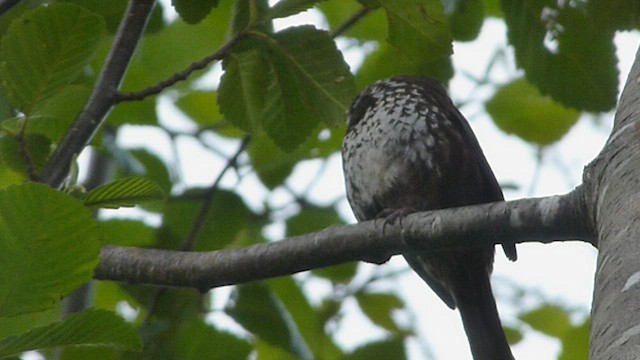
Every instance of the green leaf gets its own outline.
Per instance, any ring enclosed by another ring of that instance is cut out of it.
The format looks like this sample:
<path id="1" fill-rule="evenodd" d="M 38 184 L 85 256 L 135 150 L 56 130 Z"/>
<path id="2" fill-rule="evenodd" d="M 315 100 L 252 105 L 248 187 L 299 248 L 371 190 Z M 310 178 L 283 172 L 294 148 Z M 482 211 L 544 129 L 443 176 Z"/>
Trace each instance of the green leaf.
<path id="1" fill-rule="evenodd" d="M 410 57 L 419 55 L 426 63 L 447 57 L 452 53 L 452 40 L 447 19 L 444 14 L 441 0 L 376 0 L 387 12 L 389 28 L 388 42 L 397 49 L 401 55 Z M 422 52 L 423 48 L 429 51 Z"/>
<path id="2" fill-rule="evenodd" d="M 0 158 L 1 162 L 13 170 L 24 175 L 28 175 L 27 170 L 30 165 L 33 165 L 33 170 L 38 174 L 44 165 L 51 150 L 51 143 L 48 138 L 37 134 L 25 134 L 21 142 L 16 136 L 0 136 Z"/>
<path id="3" fill-rule="evenodd" d="M 402 56 L 395 48 L 386 43 L 382 43 L 378 49 L 365 58 L 364 62 L 357 74 L 357 82 L 360 87 L 367 86 L 380 79 L 394 76 L 400 74 L 405 74 L 426 75 L 445 83 L 453 76 L 453 68 L 449 57 L 442 58 L 434 61 L 428 62 L 421 56 L 413 57 Z M 422 51 L 429 52 L 424 47 Z"/>
<path id="4" fill-rule="evenodd" d="M 484 22 L 484 16 L 485 0 L 450 0 L 445 3 L 445 12 L 448 18 L 453 39 L 457 41 L 470 41 L 475 39 L 479 34 Z"/>
<path id="5" fill-rule="evenodd" d="M 501 0 L 508 31 L 509 42 L 514 46 L 517 65 L 524 69 L 527 80 L 538 87 L 543 95 L 548 95 L 558 102 L 577 109 L 595 112 L 607 111 L 615 107 L 618 87 L 618 70 L 612 32 L 603 31 L 589 21 L 582 6 L 566 6 L 559 9 L 556 1 L 549 0 L 537 1 L 520 1 Z"/>
<path id="6" fill-rule="evenodd" d="M 158 119 L 156 110 L 157 102 L 155 97 L 150 97 L 142 101 L 128 102 L 122 102 L 118 104 L 114 108 L 109 114 L 106 120 L 109 126 L 130 125 L 158 125 Z"/>
<path id="7" fill-rule="evenodd" d="M 274 279 L 268 281 L 268 285 L 287 310 L 304 340 L 317 359 L 336 359 L 341 352 L 331 338 L 325 331 L 325 318 L 321 316 L 321 312 L 310 304 L 309 300 L 302 290 L 302 286 L 291 277 L 283 277 Z"/>
<path id="8" fill-rule="evenodd" d="M 35 104 L 58 91 L 61 87 L 70 83 L 78 77 L 83 69 L 88 64 L 101 43 L 106 30 L 102 18 L 80 7 L 65 3 L 53 3 L 27 13 L 13 22 L 6 34 L 2 39 L 1 54 L 0 75 L 14 105 L 27 115 L 31 112 Z"/>
<path id="9" fill-rule="evenodd" d="M 216 92 L 210 91 L 193 91 L 181 96 L 176 102 L 176 106 L 188 116 L 197 124 L 201 126 L 206 127 L 222 122 L 222 118 L 217 103 Z"/>
<path id="10" fill-rule="evenodd" d="M 209 55 L 227 41 L 228 27 L 234 1 L 221 1 L 219 6 L 213 10 L 211 15 L 194 25 L 188 24 L 182 20 L 178 19 L 151 36 L 145 36 L 138 48 L 127 71 L 127 75 L 122 86 L 123 91 L 138 91 L 168 78 L 177 72 L 183 70 L 196 61 Z M 173 89 L 188 85 L 190 81 L 197 80 L 199 75 L 204 73 L 208 69 L 204 69 L 190 76 L 188 81 L 176 84 Z"/>
<path id="11" fill-rule="evenodd" d="M 265 106 L 266 92 L 268 85 L 268 66 L 267 59 L 257 43 L 253 42 L 254 47 L 231 52 L 223 63 L 224 73 L 221 79 L 218 100 L 220 110 L 227 120 L 235 126 L 249 133 L 254 133 L 259 131 Z"/>
<path id="12" fill-rule="evenodd" d="M 341 358 L 341 360 L 359 360 L 382 359 L 407 359 L 404 346 L 404 337 L 395 336 L 388 339 L 367 343 L 357 348 L 351 353 Z"/>
<path id="13" fill-rule="evenodd" d="M 610 32 L 618 30 L 637 30 L 640 26 L 640 2 L 636 1 L 622 0 L 591 0 L 585 3 L 588 14 L 589 23 L 605 32 Z"/>
<path id="14" fill-rule="evenodd" d="M 363 312 L 373 323 L 391 332 L 398 332 L 400 329 L 392 317 L 393 310 L 404 308 L 403 301 L 394 294 L 358 292 L 355 297 Z"/>
<path id="15" fill-rule="evenodd" d="M 310 351 L 296 325 L 292 320 L 290 315 L 279 300 L 264 283 L 252 283 L 238 286 L 233 298 L 232 305 L 224 311 L 246 329 L 266 342 L 286 351 L 302 359 L 312 358 Z"/>
<path id="16" fill-rule="evenodd" d="M 140 247 L 152 245 L 155 238 L 155 229 L 149 227 L 140 221 L 117 219 L 108 220 L 99 222 L 99 230 L 103 241 L 111 245 L 124 246 L 135 246 Z"/>
<path id="17" fill-rule="evenodd" d="M 515 327 L 503 326 L 503 329 L 506 337 L 509 344 L 514 345 L 520 342 L 524 337 L 524 336 L 521 330 Z"/>
<path id="18" fill-rule="evenodd" d="M 114 34 L 121 22 L 129 1 L 125 0 L 62 0 L 86 8 L 92 12 L 101 15 L 105 22 L 109 33 Z M 155 6 L 145 29 L 146 33 L 154 32 L 163 27 L 163 22 L 162 6 Z"/>
<path id="19" fill-rule="evenodd" d="M 137 174 L 150 179 L 157 183 L 165 194 L 171 193 L 173 184 L 171 178 L 171 176 L 166 164 L 156 155 L 144 149 L 135 149 L 128 151 L 132 156 L 141 163 L 144 168 L 142 172 Z"/>
<path id="20" fill-rule="evenodd" d="M 286 29 L 269 37 L 265 34 L 253 33 L 255 37 L 245 42 L 224 61 L 225 72 L 220 87 L 219 101 L 220 109 L 226 119 L 238 127 L 257 136 L 259 129 L 264 129 L 276 145 L 285 151 L 292 151 L 300 145 L 317 129 L 320 121 L 332 126 L 343 123 L 345 112 L 356 93 L 352 74 L 335 44 L 328 34 L 311 26 L 300 26 Z"/>
<path id="21" fill-rule="evenodd" d="M 203 20 L 210 13 L 213 8 L 218 6 L 219 0 L 172 0 L 171 2 L 176 11 L 184 21 L 190 24 L 195 24 Z"/>
<path id="22" fill-rule="evenodd" d="M 262 226 L 261 222 L 251 217 L 252 213 L 246 206 L 241 198 L 235 193 L 218 189 L 214 196 L 212 203 L 195 242 L 195 249 L 199 251 L 206 251 L 220 249 L 239 239 L 243 232 L 254 226 Z M 159 246 L 165 248 L 179 249 L 191 232 L 204 200 L 204 189 L 191 189 L 179 197 L 170 199 L 165 205 L 163 223 L 158 235 Z"/>
<path id="23" fill-rule="evenodd" d="M 520 320 L 526 323 L 534 329 L 547 335 L 553 337 L 560 339 L 564 337 L 567 332 L 571 327 L 570 319 L 567 310 L 555 305 L 544 305 L 542 306 L 519 316 Z"/>
<path id="24" fill-rule="evenodd" d="M 275 18 L 282 18 L 290 16 L 307 10 L 314 6 L 315 4 L 327 0 L 280 0 L 267 12 L 267 16 L 272 19 Z"/>
<path id="25" fill-rule="evenodd" d="M 240 359 L 247 359 L 252 350 L 251 346 L 247 340 L 239 338 L 229 333 L 221 331 L 205 323 L 201 320 L 190 321 L 181 326 L 176 338 L 175 350 L 176 352 L 176 358 L 186 360 L 198 360 L 202 359 L 215 360 Z"/>
<path id="26" fill-rule="evenodd" d="M 501 87 L 496 93 L 493 98 L 486 103 L 487 112 L 491 115 L 496 125 L 506 133 L 514 134 L 526 141 L 540 145 L 549 145 L 561 139 L 578 120 L 580 115 L 576 110 L 565 107 L 555 102 L 551 98 L 541 95 L 537 88 L 523 79 L 519 79 Z"/>
<path id="27" fill-rule="evenodd" d="M 69 316 L 62 321 L 33 329 L 23 334 L 3 339 L 0 343 L 0 356 L 4 356 L 16 354 L 26 351 L 68 345 L 99 345 L 106 344 L 133 350 L 141 350 L 141 342 L 134 327 L 112 312 L 104 310 L 91 310 Z"/>
<path id="28" fill-rule="evenodd" d="M 140 177 L 131 177 L 129 178 L 119 179 L 90 191 L 84 199 L 85 206 L 113 208 L 124 207 L 130 207 L 141 202 L 157 200 L 163 200 L 166 196 L 158 184 L 146 178 Z"/>
<path id="29" fill-rule="evenodd" d="M 272 189 L 282 184 L 291 173 L 299 158 L 283 151 L 275 145 L 271 139 L 264 135 L 253 137 L 247 151 L 249 155 L 251 162 L 253 168 L 256 172 L 261 181 L 267 188 Z"/>
<path id="30" fill-rule="evenodd" d="M 53 142 L 57 143 L 62 139 L 77 116 L 84 106 L 90 95 L 91 91 L 89 87 L 78 85 L 66 85 L 59 89 L 55 94 L 34 105 L 33 113 L 28 118 L 27 131 L 31 133 L 37 133 L 45 135 Z"/>
<path id="31" fill-rule="evenodd" d="M 0 261 L 0 316 L 10 316 L 47 309 L 59 302 L 62 297 L 92 278 L 94 268 L 98 262 L 99 247 L 97 225 L 90 212 L 73 198 L 40 184 L 23 184 L 0 191 Z"/>
<path id="32" fill-rule="evenodd" d="M 343 35 L 363 42 L 372 40 L 380 43 L 384 42 L 388 35 L 387 26 L 387 19 L 385 11 L 381 8 L 373 10 L 370 9 L 368 14 L 354 25 L 348 28 Z M 322 11 L 331 29 L 335 31 L 347 21 L 355 14 L 363 9 L 363 5 L 359 2 L 354 0 L 342 0 L 340 1 L 326 1 L 318 4 L 318 8 Z"/>
<path id="33" fill-rule="evenodd" d="M 589 318 L 581 324 L 575 327 L 570 328 L 561 340 L 562 350 L 557 360 L 587 360 L 589 357 L 589 347 L 590 325 Z"/>
<path id="34" fill-rule="evenodd" d="M 270 50 L 269 57 L 270 62 L 269 83 L 264 114 L 264 126 L 267 133 L 279 147 L 286 151 L 291 151 L 304 142 L 321 121 L 331 126 L 342 124 L 345 113 L 355 95 L 355 85 L 348 66 L 328 33 L 316 29 L 311 26 L 301 26 L 286 29 L 274 35 L 274 41 L 267 41 Z"/>

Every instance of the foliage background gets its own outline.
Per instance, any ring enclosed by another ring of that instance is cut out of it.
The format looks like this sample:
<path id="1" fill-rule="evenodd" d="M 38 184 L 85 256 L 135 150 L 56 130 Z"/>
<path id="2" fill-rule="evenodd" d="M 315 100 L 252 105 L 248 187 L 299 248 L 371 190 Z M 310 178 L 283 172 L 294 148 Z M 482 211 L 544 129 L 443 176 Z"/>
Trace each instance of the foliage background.
<path id="1" fill-rule="evenodd" d="M 638 2 L 469 1 L 281 1 L 273 5 L 261 0 L 173 1 L 178 17 L 166 2 L 156 8 L 122 86 L 122 93 L 150 88 L 231 41 L 236 44 L 211 66 L 141 101 L 123 101 L 114 108 L 79 163 L 82 182 L 89 190 L 106 182 L 111 185 L 88 193 L 70 185 L 64 194 L 27 181 L 36 177 L 89 95 L 107 53 L 127 2 L 123 1 L 23 1 L 0 18 L 1 41 L 0 150 L 0 252 L 3 262 L 0 279 L 0 354 L 16 354 L 28 349 L 41 349 L 41 356 L 67 358 L 246 358 L 251 352 L 262 358 L 400 358 L 408 352 L 415 358 L 468 353 L 456 313 L 437 314 L 430 309 L 443 307 L 400 261 L 381 267 L 353 264 L 201 294 L 189 289 L 163 289 L 95 281 L 88 285 L 87 310 L 68 317 L 76 309 L 59 299 L 90 279 L 100 246 L 105 244 L 203 251 L 242 246 L 313 231 L 351 219 L 342 194 L 337 151 L 344 131 L 343 114 L 357 90 L 380 78 L 402 73 L 427 74 L 450 84 L 454 98 L 472 122 L 509 198 L 566 190 L 579 182 L 580 169 L 598 149 L 584 153 L 585 131 L 603 140 L 614 104 L 620 80 L 612 39 L 616 30 L 637 29 Z M 521 284 L 525 278 L 539 284 L 566 276 L 551 266 L 540 268 L 541 261 L 566 267 L 562 245 L 527 247 L 516 264 L 505 264 L 499 254 L 496 266 L 498 302 L 506 305 L 502 315 L 518 359 L 527 358 L 540 343 L 560 344 L 559 359 L 586 359 L 588 325 L 587 300 L 573 302 Z M 290 23 L 310 21 L 308 17 L 275 21 L 318 4 L 312 20 L 333 32 L 359 12 L 365 16 L 335 40 L 350 62 L 353 78 L 328 34 L 310 26 L 287 30 Z M 570 253 L 584 252 L 581 260 L 594 256 L 584 245 L 566 245 Z M 573 263 L 572 270 L 593 274 L 593 264 Z M 465 52 L 463 43 L 454 43 L 455 55 L 450 59 L 451 39 L 478 44 Z M 554 167 L 556 187 L 546 188 L 542 181 Z M 492 160 L 502 153 L 512 154 L 506 166 Z M 506 22 L 509 42 L 495 40 Z M 428 8 L 429 22 L 415 15 Z M 581 150 L 566 161 L 567 148 Z M 524 166 L 519 154 L 536 158 Z M 245 38 L 233 40 L 242 31 L 253 32 Z M 482 26 L 490 33 L 476 40 Z M 439 336 L 448 342 L 433 346 Z"/>

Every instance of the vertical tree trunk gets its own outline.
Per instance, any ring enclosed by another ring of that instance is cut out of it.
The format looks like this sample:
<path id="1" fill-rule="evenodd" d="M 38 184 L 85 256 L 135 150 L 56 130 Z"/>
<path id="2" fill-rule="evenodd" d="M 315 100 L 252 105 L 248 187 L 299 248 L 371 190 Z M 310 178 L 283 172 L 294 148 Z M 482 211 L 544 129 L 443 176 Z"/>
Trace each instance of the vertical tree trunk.
<path id="1" fill-rule="evenodd" d="M 592 312 L 590 343 L 590 360 L 613 359 L 640 359 L 640 69 L 639 52 L 627 80 L 616 114 L 612 133 L 601 153 L 585 170 L 584 181 L 587 192 L 587 204 L 598 240 L 597 245 L 599 249 Z"/>

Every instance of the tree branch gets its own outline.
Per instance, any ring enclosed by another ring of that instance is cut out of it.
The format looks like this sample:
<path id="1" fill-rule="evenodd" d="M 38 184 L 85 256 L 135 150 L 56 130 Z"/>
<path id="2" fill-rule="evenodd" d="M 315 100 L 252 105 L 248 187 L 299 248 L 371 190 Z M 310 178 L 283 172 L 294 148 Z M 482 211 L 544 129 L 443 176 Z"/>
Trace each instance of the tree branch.
<path id="1" fill-rule="evenodd" d="M 147 21 L 155 4 L 155 0 L 131 0 L 115 37 L 114 44 L 108 56 L 105 64 L 89 99 L 83 110 L 78 116 L 73 124 L 46 164 L 41 177 L 43 182 L 55 188 L 59 187 L 67 176 L 71 162 L 77 154 L 79 154 L 90 141 L 115 103 L 117 91 L 121 83 L 132 56 L 146 26 Z"/>
<path id="2" fill-rule="evenodd" d="M 354 225 L 334 226 L 321 231 L 274 242 L 255 245 L 246 248 L 205 252 L 183 252 L 165 250 L 116 247 L 105 247 L 101 254 L 101 263 L 95 271 L 95 278 L 166 286 L 193 287 L 204 291 L 214 287 L 265 279 L 359 260 L 380 263 L 386 261 L 390 256 L 420 249 L 449 249 L 458 247 L 511 242 L 539 241 L 544 243 L 574 239 L 593 242 L 593 235 L 586 224 L 584 200 L 581 187 L 565 195 L 495 203 L 411 214 L 393 224 L 381 220 L 369 221 Z"/>
<path id="3" fill-rule="evenodd" d="M 236 43 L 249 34 L 245 32 L 238 33 L 221 47 L 213 53 L 200 60 L 193 63 L 183 70 L 174 74 L 169 78 L 160 82 L 157 84 L 140 91 L 128 93 L 118 93 L 116 98 L 117 102 L 130 101 L 140 101 L 150 96 L 159 94 L 165 89 L 179 82 L 187 79 L 195 71 L 203 69 L 213 62 L 216 61 L 222 60 Z"/>

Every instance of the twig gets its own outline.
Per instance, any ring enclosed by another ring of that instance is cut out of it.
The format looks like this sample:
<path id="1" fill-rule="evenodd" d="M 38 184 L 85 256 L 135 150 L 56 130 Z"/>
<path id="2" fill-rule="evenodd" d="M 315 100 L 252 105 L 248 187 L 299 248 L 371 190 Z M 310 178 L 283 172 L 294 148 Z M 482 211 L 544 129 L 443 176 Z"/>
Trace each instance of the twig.
<path id="1" fill-rule="evenodd" d="M 35 168 L 32 157 L 29 151 L 27 141 L 26 143 L 25 135 L 28 119 L 24 119 L 22 123 L 19 131 L 16 137 L 17 143 L 18 141 L 20 155 L 25 164 L 25 169 L 28 176 L 31 181 L 38 181 L 38 175 Z"/>
<path id="2" fill-rule="evenodd" d="M 169 78 L 160 82 L 157 84 L 140 91 L 128 93 L 118 93 L 116 97 L 116 102 L 131 101 L 140 101 L 150 96 L 159 94 L 165 89 L 177 83 L 177 82 L 186 80 L 193 72 L 200 70 L 206 67 L 214 61 L 222 60 L 232 47 L 241 39 L 248 35 L 246 32 L 240 32 L 212 54 L 207 56 L 200 60 L 191 64 L 185 69 L 176 73 Z"/>
<path id="3" fill-rule="evenodd" d="M 373 8 L 368 7 L 364 7 L 353 15 L 343 23 L 335 30 L 331 34 L 331 38 L 335 38 L 342 35 L 361 20 L 373 10 Z"/>
<path id="4" fill-rule="evenodd" d="M 223 177 L 229 169 L 236 166 L 237 160 L 240 155 L 247 147 L 250 141 L 250 137 L 246 136 L 241 142 L 239 147 L 233 156 L 228 159 L 227 163 L 213 183 L 205 193 L 202 199 L 202 204 L 191 228 L 191 230 L 182 248 L 183 251 L 191 251 L 194 249 L 195 241 L 203 226 L 213 203 L 214 198 L 219 188 L 219 184 Z"/>
<path id="5" fill-rule="evenodd" d="M 73 158 L 79 154 L 90 141 L 95 133 L 102 124 L 106 116 L 116 101 L 116 95 L 132 56 L 146 26 L 147 21 L 155 4 L 155 0 L 131 0 L 116 35 L 113 45 L 92 93 L 83 110 L 78 116 L 73 124 L 46 164 L 41 178 L 43 182 L 55 188 L 59 187 L 67 175 Z"/>

